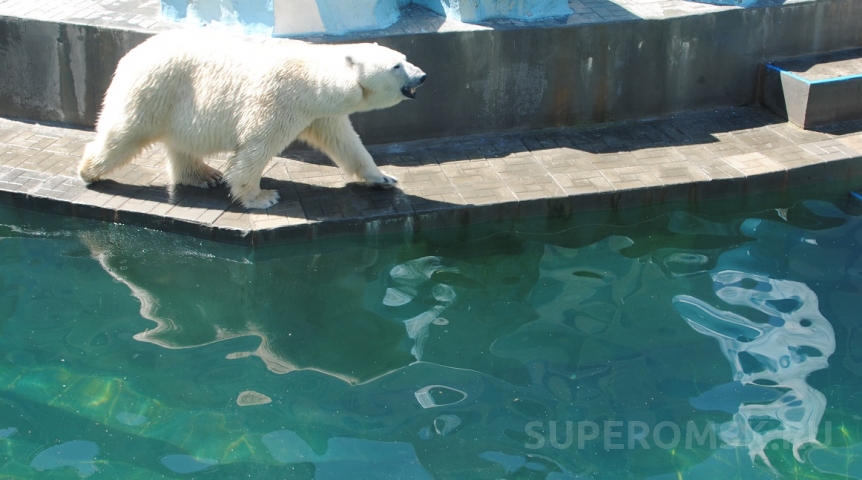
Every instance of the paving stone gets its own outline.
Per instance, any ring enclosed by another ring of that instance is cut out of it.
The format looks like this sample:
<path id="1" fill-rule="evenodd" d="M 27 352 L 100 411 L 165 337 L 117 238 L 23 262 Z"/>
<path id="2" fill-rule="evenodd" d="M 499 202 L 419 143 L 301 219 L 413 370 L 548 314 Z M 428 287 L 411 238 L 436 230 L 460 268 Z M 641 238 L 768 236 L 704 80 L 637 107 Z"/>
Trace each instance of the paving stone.
<path id="1" fill-rule="evenodd" d="M 106 211 L 102 218 L 115 218 L 114 211 L 169 218 L 167 225 L 195 224 L 212 227 L 216 238 L 249 243 L 254 237 L 240 232 L 314 228 L 310 231 L 337 234 L 339 228 L 356 230 L 356 222 L 372 222 L 382 217 L 413 216 L 421 225 L 455 225 L 466 207 L 472 221 L 511 215 L 533 215 L 549 209 L 543 200 L 558 199 L 578 205 L 595 203 L 587 195 L 666 188 L 680 184 L 757 176 L 828 162 L 845 162 L 862 157 L 862 121 L 817 132 L 797 130 L 756 106 L 686 114 L 665 119 L 579 128 L 565 128 L 373 146 L 369 150 L 388 172 L 401 177 L 401 189 L 376 190 L 351 182 L 323 155 L 308 151 L 290 151 L 290 158 L 275 158 L 267 169 L 261 188 L 277 188 L 283 200 L 267 211 L 246 212 L 231 200 L 228 188 L 202 189 L 191 187 L 167 187 L 163 148 L 154 148 L 102 181 L 85 188 L 75 174 L 80 151 L 93 133 L 0 119 L 0 190 L 14 195 L 31 194 L 68 203 Z M 266 237 L 303 238 L 307 230 L 294 234 L 275 234 Z M 208 161 L 217 168 L 224 168 L 225 155 Z"/>

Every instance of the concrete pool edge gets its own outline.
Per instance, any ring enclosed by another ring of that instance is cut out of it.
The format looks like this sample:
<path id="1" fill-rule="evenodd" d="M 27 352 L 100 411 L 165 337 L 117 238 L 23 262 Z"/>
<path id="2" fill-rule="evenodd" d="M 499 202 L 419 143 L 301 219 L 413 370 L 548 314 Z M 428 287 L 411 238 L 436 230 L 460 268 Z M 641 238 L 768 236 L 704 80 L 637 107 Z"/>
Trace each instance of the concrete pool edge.
<path id="1" fill-rule="evenodd" d="M 232 228 L 154 213 L 83 203 L 35 192 L 9 190 L 0 185 L 0 204 L 25 210 L 77 218 L 97 220 L 153 229 L 234 245 L 252 247 L 348 235 L 404 233 L 458 227 L 483 223 L 545 217 L 573 217 L 582 212 L 605 210 L 615 211 L 634 207 L 659 205 L 682 201 L 704 201 L 737 198 L 766 192 L 779 192 L 824 182 L 845 181 L 849 190 L 862 188 L 862 155 L 782 170 L 737 177 L 603 191 L 583 194 L 541 198 L 482 205 L 444 206 L 400 213 L 388 213 L 360 217 L 323 220 L 271 228 Z M 11 169 L 1 169 L 0 174 L 8 174 Z M 54 176 L 55 181 L 69 177 Z"/>
<path id="2" fill-rule="evenodd" d="M 0 203 L 26 210 L 140 226 L 236 245 L 257 246 L 340 235 L 418 231 L 511 219 L 574 215 L 579 212 L 622 208 L 674 201 L 732 197 L 845 178 L 850 188 L 862 189 L 862 121 L 836 125 L 829 131 L 805 131 L 756 106 L 684 114 L 668 118 L 585 127 L 513 132 L 369 147 L 382 169 L 401 178 L 401 190 L 377 191 L 352 184 L 322 155 L 306 151 L 292 151 L 287 158 L 277 156 L 264 176 L 262 188 L 278 188 L 283 200 L 268 211 L 246 211 L 231 203 L 227 189 L 170 188 L 165 181 L 163 150 L 151 149 L 109 179 L 86 188 L 75 172 L 83 147 L 93 132 L 0 119 Z"/>
<path id="3" fill-rule="evenodd" d="M 264 178 L 264 188 L 278 188 L 284 200 L 268 211 L 246 212 L 232 204 L 225 190 L 167 189 L 162 156 L 156 148 L 106 181 L 88 188 L 76 177 L 75 166 L 92 132 L 30 123 L 14 125 L 0 117 L 0 204 L 67 216 L 136 225 L 234 244 L 253 246 L 338 235 L 426 230 L 501 220 L 575 214 L 585 211 L 746 194 L 838 178 L 857 179 L 862 149 L 862 121 L 840 131 L 801 131 L 757 107 L 737 107 L 755 102 L 759 65 L 776 58 L 858 47 L 862 4 L 853 0 L 797 0 L 748 8 L 704 6 L 677 0 L 662 0 L 651 7 L 623 3 L 604 16 L 580 10 L 563 23 L 497 24 L 476 29 L 446 30 L 421 12 L 399 28 L 344 37 L 318 37 L 312 41 L 377 41 L 401 50 L 433 75 L 418 102 L 383 111 L 357 115 L 352 120 L 383 170 L 402 179 L 400 191 L 375 193 L 353 185 L 322 156 L 291 151 L 274 160 Z M 132 0 L 117 11 L 63 16 L 60 1 L 45 0 L 35 13 L 7 7 L 0 15 L 0 37 L 9 44 L 1 50 L 0 114 L 87 126 L 96 119 L 99 101 L 119 57 L 154 32 L 182 27 L 161 21 L 145 4 Z"/>

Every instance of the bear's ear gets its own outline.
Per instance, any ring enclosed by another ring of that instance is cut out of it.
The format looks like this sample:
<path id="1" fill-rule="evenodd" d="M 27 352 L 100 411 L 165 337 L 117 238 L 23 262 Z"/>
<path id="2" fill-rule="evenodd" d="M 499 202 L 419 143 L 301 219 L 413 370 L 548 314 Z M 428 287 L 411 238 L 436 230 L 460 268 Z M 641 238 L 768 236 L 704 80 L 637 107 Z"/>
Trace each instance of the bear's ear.
<path id="1" fill-rule="evenodd" d="M 352 56 L 348 55 L 345 58 L 347 66 L 351 68 L 353 68 L 355 64 L 355 62 Z"/>

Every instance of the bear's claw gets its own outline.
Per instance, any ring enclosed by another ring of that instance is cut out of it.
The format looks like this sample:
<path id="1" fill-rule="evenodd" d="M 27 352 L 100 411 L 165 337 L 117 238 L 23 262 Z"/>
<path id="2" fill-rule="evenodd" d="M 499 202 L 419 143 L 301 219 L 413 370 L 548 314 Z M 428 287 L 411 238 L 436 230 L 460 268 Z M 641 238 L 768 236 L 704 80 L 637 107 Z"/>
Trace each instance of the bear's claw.
<path id="1" fill-rule="evenodd" d="M 214 188 L 224 183 L 223 175 L 220 171 L 202 163 L 195 165 L 195 168 L 185 169 L 177 169 L 172 172 L 172 182 L 180 185 L 186 185 L 201 188 Z"/>
<path id="2" fill-rule="evenodd" d="M 204 166 L 204 170 L 200 172 L 198 178 L 191 185 L 202 188 L 214 188 L 224 183 L 223 174 L 218 170 L 208 166 Z"/>
<path id="3" fill-rule="evenodd" d="M 221 185 L 224 181 L 223 174 L 219 171 L 215 169 L 211 169 L 206 178 L 205 182 L 206 186 L 213 188 Z"/>
<path id="4" fill-rule="evenodd" d="M 371 181 L 365 182 L 371 186 L 381 188 L 393 188 L 398 184 L 398 180 L 394 177 L 389 176 L 384 174 L 380 180 L 375 181 Z"/>

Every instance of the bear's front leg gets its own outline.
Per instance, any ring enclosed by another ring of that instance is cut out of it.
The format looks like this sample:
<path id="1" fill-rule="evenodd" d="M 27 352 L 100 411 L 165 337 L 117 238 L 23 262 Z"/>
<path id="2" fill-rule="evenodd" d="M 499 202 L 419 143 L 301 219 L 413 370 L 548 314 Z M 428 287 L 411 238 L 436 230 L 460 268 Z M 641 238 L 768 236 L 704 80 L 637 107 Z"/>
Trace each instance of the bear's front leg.
<path id="1" fill-rule="evenodd" d="M 279 193 L 275 190 L 260 190 L 260 182 L 262 173 L 274 154 L 270 154 L 268 150 L 261 148 L 239 148 L 228 161 L 224 174 L 224 179 L 229 186 L 232 198 L 241 203 L 246 209 L 266 209 L 277 203 L 279 199 Z"/>
<path id="2" fill-rule="evenodd" d="M 377 167 L 358 135 L 353 128 L 347 115 L 334 117 L 323 117 L 315 120 L 304 130 L 300 134 L 298 138 L 321 151 L 331 158 L 335 164 L 347 174 L 356 176 L 362 182 L 370 185 L 384 187 L 393 187 L 399 182 L 396 178 L 385 174 Z"/>

